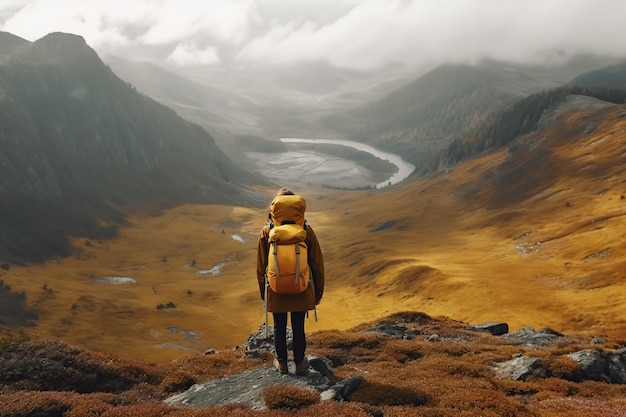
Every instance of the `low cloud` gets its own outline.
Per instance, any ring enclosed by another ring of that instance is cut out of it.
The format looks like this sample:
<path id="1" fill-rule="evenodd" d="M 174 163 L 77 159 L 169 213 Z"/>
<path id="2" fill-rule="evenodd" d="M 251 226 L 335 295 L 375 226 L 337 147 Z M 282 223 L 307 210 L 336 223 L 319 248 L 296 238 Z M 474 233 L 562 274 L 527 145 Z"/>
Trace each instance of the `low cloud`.
<path id="1" fill-rule="evenodd" d="M 452 61 L 475 61 L 486 57 L 524 62 L 544 62 L 586 52 L 626 57 L 626 44 L 620 41 L 626 36 L 626 27 L 622 21 L 626 13 L 626 2 L 619 0 L 418 0 L 213 0 L 205 3 L 192 0 L 75 1 L 68 0 L 5 0 L 0 7 L 0 29 L 33 41 L 51 32 L 59 31 L 80 34 L 98 52 L 184 65 L 195 64 L 290 64 L 305 61 L 327 61 L 338 66 L 352 68 L 378 68 L 395 62 L 410 66 Z"/>

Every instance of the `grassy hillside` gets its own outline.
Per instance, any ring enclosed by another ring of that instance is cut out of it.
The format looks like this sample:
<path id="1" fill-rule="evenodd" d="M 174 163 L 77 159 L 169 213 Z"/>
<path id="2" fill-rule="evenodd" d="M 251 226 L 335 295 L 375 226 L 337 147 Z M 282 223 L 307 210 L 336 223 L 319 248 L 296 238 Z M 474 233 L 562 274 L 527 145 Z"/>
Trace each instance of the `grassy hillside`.
<path id="1" fill-rule="evenodd" d="M 327 291 L 319 310 L 320 321 L 308 321 L 308 330 L 344 329 L 402 310 L 419 310 L 435 316 L 448 316 L 466 322 L 507 321 L 513 330 L 526 326 L 549 327 L 563 331 L 626 338 L 624 260 L 618 255 L 624 251 L 626 158 L 624 105 L 605 110 L 571 113 L 556 127 L 527 136 L 517 145 L 462 164 L 446 173 L 383 191 L 346 192 L 308 188 L 304 185 L 286 184 L 308 196 L 308 218 L 322 242 L 327 270 Z M 257 234 L 266 218 L 265 210 L 207 205 L 189 205 L 172 209 L 157 217 L 133 217 L 115 240 L 90 241 L 76 237 L 72 256 L 43 264 L 0 270 L 0 278 L 16 292 L 25 292 L 27 304 L 39 314 L 36 334 L 130 357 L 166 360 L 209 348 L 226 349 L 242 343 L 263 322 L 263 313 L 254 274 Z M 107 285 L 99 283 L 103 277 L 132 277 L 137 284 Z M 222 264 L 220 275 L 196 274 L 196 270 L 209 270 Z M 274 189 L 260 190 L 270 199 Z"/>

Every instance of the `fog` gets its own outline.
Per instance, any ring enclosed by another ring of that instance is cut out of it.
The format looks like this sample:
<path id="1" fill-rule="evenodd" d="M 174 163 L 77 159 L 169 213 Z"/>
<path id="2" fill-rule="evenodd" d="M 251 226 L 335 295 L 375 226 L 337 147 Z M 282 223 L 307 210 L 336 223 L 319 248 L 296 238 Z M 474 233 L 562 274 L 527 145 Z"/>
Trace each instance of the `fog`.
<path id="1" fill-rule="evenodd" d="M 313 61 L 323 61 L 337 67 L 366 70 L 384 68 L 391 65 L 407 67 L 432 66 L 445 62 L 470 62 L 487 58 L 528 63 L 558 63 L 578 53 L 592 53 L 613 56 L 626 56 L 626 45 L 621 41 L 626 35 L 623 19 L 626 14 L 626 2 L 615 0 L 362 0 L 212 0 L 208 2 L 189 0 L 111 0 L 104 2 L 96 0 L 4 0 L 0 6 L 0 29 L 32 41 L 56 30 L 81 35 L 97 52 L 170 66 L 209 65 L 230 67 L 275 64 L 285 65 Z"/>

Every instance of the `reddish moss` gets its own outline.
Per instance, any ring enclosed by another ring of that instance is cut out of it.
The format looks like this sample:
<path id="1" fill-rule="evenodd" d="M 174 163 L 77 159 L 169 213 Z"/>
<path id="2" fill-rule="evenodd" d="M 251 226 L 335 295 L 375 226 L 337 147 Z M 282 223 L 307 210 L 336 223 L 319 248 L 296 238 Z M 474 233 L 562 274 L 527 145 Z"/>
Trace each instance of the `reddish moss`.
<path id="1" fill-rule="evenodd" d="M 366 381 L 349 397 L 349 401 L 355 401 L 377 406 L 384 405 L 404 405 L 421 406 L 427 403 L 427 396 L 422 392 L 411 388 Z"/>
<path id="2" fill-rule="evenodd" d="M 294 415 L 289 409 L 298 409 L 298 417 L 336 416 L 353 417 L 383 416 L 388 417 L 422 416 L 433 417 L 505 416 L 562 417 L 626 415 L 626 386 L 590 381 L 577 383 L 565 380 L 576 366 L 565 354 L 588 348 L 607 349 L 604 345 L 591 345 L 582 338 L 568 337 L 551 346 L 532 349 L 507 344 L 507 340 L 484 333 L 470 334 L 457 322 L 439 318 L 424 319 L 420 314 L 413 316 L 409 314 L 395 317 L 390 322 L 404 321 L 408 329 L 422 326 L 423 333 L 446 335 L 443 341 L 430 342 L 420 335 L 408 341 L 382 335 L 347 331 L 326 331 L 311 334 L 308 353 L 330 357 L 336 367 L 335 378 L 362 375 L 368 379 L 350 398 L 351 402 L 307 400 L 310 391 L 287 395 L 285 391 L 293 388 L 276 388 L 273 399 L 281 408 L 254 411 L 244 404 L 202 408 L 168 407 L 162 401 L 173 392 L 183 390 L 194 382 L 200 382 L 270 365 L 270 359 L 248 359 L 238 350 L 218 352 L 213 355 L 195 355 L 165 363 L 153 363 L 92 352 L 57 341 L 44 341 L 27 338 L 14 338 L 0 346 L 0 416 L 62 415 L 66 417 L 92 416 L 217 417 L 285 417 Z M 549 368 L 552 378 L 532 377 L 523 382 L 494 378 L 492 365 L 505 361 L 519 353 L 540 358 Z M 79 393 L 81 383 L 86 383 L 94 393 Z M 61 388 L 67 391 L 40 391 Z"/>
<path id="3" fill-rule="evenodd" d="M 285 385 L 277 385 L 266 388 L 262 394 L 265 405 L 270 409 L 279 409 L 298 410 L 302 408 L 308 407 L 320 401 L 320 396 L 319 392 L 310 390 L 305 388 Z"/>

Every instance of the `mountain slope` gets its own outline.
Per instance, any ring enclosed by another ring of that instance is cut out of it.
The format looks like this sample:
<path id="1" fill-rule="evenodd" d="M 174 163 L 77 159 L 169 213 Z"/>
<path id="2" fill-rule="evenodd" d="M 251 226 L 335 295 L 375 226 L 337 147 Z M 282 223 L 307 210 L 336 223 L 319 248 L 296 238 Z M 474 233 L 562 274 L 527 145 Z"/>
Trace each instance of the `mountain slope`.
<path id="1" fill-rule="evenodd" d="M 112 56 L 105 56 L 105 61 L 119 77 L 135 86 L 138 90 L 165 105 L 175 110 L 186 119 L 203 127 L 217 136 L 221 137 L 238 128 L 254 131 L 254 127 L 257 123 L 255 112 L 257 105 L 252 98 L 247 96 L 238 89 L 223 85 L 221 89 L 209 84 L 202 84 L 158 66 L 147 62 L 135 62 Z"/>
<path id="2" fill-rule="evenodd" d="M 255 197 L 238 184 L 259 182 L 254 177 L 232 164 L 216 146 L 212 137 L 200 127 L 185 121 L 172 110 L 138 93 L 114 75 L 80 36 L 56 33 L 49 35 L 14 53 L 0 67 L 0 120 L 2 153 L 0 157 L 0 191 L 3 196 L 0 208 L 3 214 L 0 238 L 0 259 L 36 259 L 55 254 L 67 254 L 68 244 L 62 235 L 75 234 L 97 237 L 111 236 L 111 228 L 101 225 L 122 220 L 121 211 L 144 204 L 154 208 L 184 202 L 255 203 Z"/>
<path id="3" fill-rule="evenodd" d="M 592 87 L 597 87 L 626 88 L 626 62 L 623 63 L 612 65 L 585 73 L 580 75 L 571 81 L 571 85 L 583 87 L 587 86 Z"/>
<path id="4" fill-rule="evenodd" d="M 543 126 L 550 126 L 558 116 L 572 109 L 585 109 L 600 108 L 624 103 L 626 99 L 626 90 L 602 87 L 582 87 L 570 85 L 540 92 L 518 101 L 509 107 L 492 116 L 490 123 L 484 123 L 468 132 L 462 137 L 451 142 L 447 148 L 430 158 L 428 162 L 420 169 L 422 173 L 434 172 L 452 166 L 460 161 L 470 159 L 482 153 L 508 145 L 523 135 L 539 130 Z"/>

